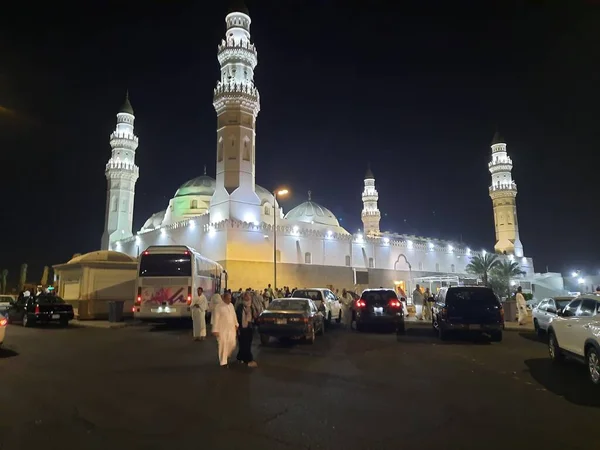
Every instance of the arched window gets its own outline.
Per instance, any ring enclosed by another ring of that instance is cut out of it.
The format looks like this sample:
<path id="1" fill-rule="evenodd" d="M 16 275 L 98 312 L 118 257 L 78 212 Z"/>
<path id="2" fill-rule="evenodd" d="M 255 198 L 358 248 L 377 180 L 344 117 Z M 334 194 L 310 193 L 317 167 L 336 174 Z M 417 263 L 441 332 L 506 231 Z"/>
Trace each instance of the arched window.
<path id="1" fill-rule="evenodd" d="M 123 212 L 127 212 L 128 207 L 127 200 L 125 199 L 122 200 L 121 211 Z"/>
<path id="2" fill-rule="evenodd" d="M 222 162 L 223 160 L 223 138 L 221 137 L 219 138 L 218 149 L 218 154 L 217 158 L 218 162 Z"/>
<path id="3" fill-rule="evenodd" d="M 112 212 L 117 212 L 118 210 L 118 201 L 116 197 L 112 197 L 111 202 L 111 208 Z"/>
<path id="4" fill-rule="evenodd" d="M 453 263 L 451 266 L 451 272 L 454 273 L 455 273 L 455 266 Z"/>
<path id="5" fill-rule="evenodd" d="M 270 205 L 266 204 L 265 203 L 264 210 L 264 215 L 270 215 L 271 208 Z"/>
<path id="6" fill-rule="evenodd" d="M 198 207 L 198 201 L 196 200 L 192 200 L 191 203 L 191 209 L 197 209 Z"/>
<path id="7" fill-rule="evenodd" d="M 345 265 L 349 267 L 351 264 L 351 259 L 350 255 L 346 255 L 345 258 Z"/>
<path id="8" fill-rule="evenodd" d="M 243 160 L 248 161 L 250 161 L 250 152 L 249 143 L 249 139 L 247 136 L 244 139 L 243 152 Z"/>
<path id="9" fill-rule="evenodd" d="M 312 256 L 310 252 L 306 252 L 305 255 L 305 263 L 307 264 L 311 264 L 312 262 Z"/>
<path id="10" fill-rule="evenodd" d="M 439 263 L 436 263 L 435 266 L 435 270 L 436 272 L 440 272 L 440 268 Z"/>
<path id="11" fill-rule="evenodd" d="M 374 260 L 372 257 L 368 259 L 368 264 L 369 268 L 374 268 Z"/>

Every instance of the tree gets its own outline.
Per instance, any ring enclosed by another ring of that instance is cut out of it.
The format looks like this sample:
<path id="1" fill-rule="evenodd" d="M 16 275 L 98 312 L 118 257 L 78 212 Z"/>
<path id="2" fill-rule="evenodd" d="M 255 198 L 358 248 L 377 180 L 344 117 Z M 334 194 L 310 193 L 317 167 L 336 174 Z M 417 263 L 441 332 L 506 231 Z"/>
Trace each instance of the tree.
<path id="1" fill-rule="evenodd" d="M 490 273 L 498 263 L 498 255 L 487 253 L 483 255 L 478 255 L 472 258 L 471 262 L 466 266 L 466 272 L 477 276 L 480 278 L 485 286 L 489 286 L 489 281 Z"/>
<path id="2" fill-rule="evenodd" d="M 498 262 L 491 271 L 491 275 L 493 280 L 493 286 L 495 289 L 497 294 L 502 297 L 504 293 L 509 298 L 511 288 L 510 283 L 511 279 L 519 276 L 525 273 L 520 268 L 519 264 L 508 260 L 498 261 Z"/>
<path id="3" fill-rule="evenodd" d="M 19 292 L 23 291 L 26 283 L 28 265 L 25 262 L 21 265 L 19 283 L 18 288 Z"/>
<path id="4" fill-rule="evenodd" d="M 45 287 L 46 286 L 47 286 L 49 274 L 49 268 L 48 266 L 44 266 L 43 272 L 40 284 Z"/>
<path id="5" fill-rule="evenodd" d="M 7 293 L 6 292 L 8 271 L 7 269 L 3 269 L 0 275 L 0 292 L 3 294 Z"/>

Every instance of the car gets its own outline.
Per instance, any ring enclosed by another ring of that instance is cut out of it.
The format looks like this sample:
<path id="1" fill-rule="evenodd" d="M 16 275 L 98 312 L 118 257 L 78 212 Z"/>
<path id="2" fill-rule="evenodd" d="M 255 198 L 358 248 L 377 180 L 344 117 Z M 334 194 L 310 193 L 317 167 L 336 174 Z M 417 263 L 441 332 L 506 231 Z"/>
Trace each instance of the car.
<path id="1" fill-rule="evenodd" d="M 390 289 L 378 288 L 380 289 L 368 289 L 364 290 L 359 298 L 352 303 L 352 323 L 357 331 L 362 331 L 366 326 L 375 327 L 385 327 L 393 329 L 399 334 L 405 333 L 405 325 L 404 318 L 405 314 L 404 307 L 394 290 Z"/>
<path id="2" fill-rule="evenodd" d="M 63 326 L 67 326 L 70 320 L 74 319 L 74 313 L 72 305 L 68 304 L 60 297 L 50 294 L 42 294 L 36 297 L 28 297 L 20 296 L 8 311 L 8 316 L 7 318 L 10 323 L 19 322 L 26 327 L 30 327 L 42 323 L 56 322 Z"/>
<path id="3" fill-rule="evenodd" d="M 319 308 L 312 300 L 304 298 L 281 298 L 273 300 L 269 305 L 267 309 L 260 314 L 257 321 L 261 344 L 266 345 L 269 343 L 271 337 L 296 339 L 305 338 L 308 343 L 313 344 L 315 340 L 316 335 L 321 335 L 325 333 L 324 307 Z"/>
<path id="4" fill-rule="evenodd" d="M 15 297 L 11 295 L 0 295 L 0 313 L 7 311 L 15 301 Z"/>
<path id="5" fill-rule="evenodd" d="M 502 342 L 504 323 L 504 312 L 501 304 L 491 288 L 479 286 L 453 286 L 451 287 L 442 287 L 439 291 L 432 308 L 432 326 L 441 340 L 446 340 L 450 332 L 464 331 L 488 334 L 493 342 Z"/>
<path id="6" fill-rule="evenodd" d="M 341 323 L 342 313 L 342 306 L 339 299 L 330 289 L 324 288 L 308 288 L 304 289 L 297 289 L 292 293 L 292 297 L 297 298 L 304 298 L 314 300 L 318 308 L 322 304 L 325 308 L 325 316 L 326 324 L 330 325 L 334 319 L 337 323 Z"/>
<path id="7" fill-rule="evenodd" d="M 0 346 L 1 348 L 3 344 L 5 339 L 6 332 L 8 321 L 5 316 L 1 313 L 0 314 Z"/>
<path id="8" fill-rule="evenodd" d="M 594 294 L 584 294 L 575 298 L 564 307 L 562 311 L 557 311 L 557 317 L 552 319 L 548 328 L 548 349 L 550 358 L 555 365 L 561 363 L 566 359 L 571 359 L 587 365 L 589 378 L 594 385 L 600 385 L 600 295 Z"/>
<path id="9" fill-rule="evenodd" d="M 540 336 L 545 334 L 552 319 L 556 317 L 558 312 L 563 310 L 562 309 L 575 297 L 569 296 L 562 297 L 546 298 L 536 305 L 532 311 L 533 322 L 536 333 Z"/>

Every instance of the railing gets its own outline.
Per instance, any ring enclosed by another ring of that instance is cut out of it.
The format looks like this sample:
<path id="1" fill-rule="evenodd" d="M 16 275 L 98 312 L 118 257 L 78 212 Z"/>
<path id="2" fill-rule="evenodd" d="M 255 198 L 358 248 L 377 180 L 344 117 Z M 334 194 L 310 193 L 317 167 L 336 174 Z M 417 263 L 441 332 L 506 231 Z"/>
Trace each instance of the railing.
<path id="1" fill-rule="evenodd" d="M 214 90 L 214 95 L 216 96 L 220 94 L 235 93 L 241 93 L 257 97 L 259 96 L 258 89 L 251 85 L 247 83 L 225 82 L 218 82 L 217 86 Z"/>
<path id="2" fill-rule="evenodd" d="M 254 44 L 250 43 L 249 41 L 240 39 L 237 43 L 235 39 L 229 39 L 227 41 L 223 39 L 220 45 L 218 45 L 218 53 L 226 49 L 244 49 L 256 53 L 256 49 Z"/>
<path id="3" fill-rule="evenodd" d="M 490 192 L 496 191 L 507 190 L 517 190 L 517 186 L 515 182 L 509 183 L 511 184 L 505 183 L 506 184 L 499 183 L 495 185 L 490 186 L 489 189 Z"/>
<path id="4" fill-rule="evenodd" d="M 138 140 L 138 137 L 132 134 L 123 132 L 119 133 L 120 132 L 114 132 L 110 134 L 110 139 L 123 139 L 132 140 L 136 142 L 137 144 Z"/>

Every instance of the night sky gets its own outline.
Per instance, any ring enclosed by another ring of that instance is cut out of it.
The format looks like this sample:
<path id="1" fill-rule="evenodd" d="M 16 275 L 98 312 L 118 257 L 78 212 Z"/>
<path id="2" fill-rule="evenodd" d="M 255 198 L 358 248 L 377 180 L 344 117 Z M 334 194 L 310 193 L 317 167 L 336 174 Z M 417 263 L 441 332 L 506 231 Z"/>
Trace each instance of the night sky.
<path id="1" fill-rule="evenodd" d="M 331 209 L 351 233 L 360 227 L 362 181 L 369 160 L 376 178 L 383 229 L 462 241 L 472 248 L 492 250 L 495 241 L 491 200 L 488 195 L 490 142 L 497 127 L 506 140 L 519 192 L 517 198 L 521 237 L 526 255 L 534 258 L 536 271 L 583 269 L 595 273 L 600 269 L 598 219 L 600 120 L 600 8 L 592 3 L 552 2 L 555 7 L 499 1 L 474 9 L 472 2 L 382 2 L 248 0 L 252 21 L 252 37 L 260 56 L 255 79 L 262 97 L 257 126 L 257 183 L 269 189 L 285 185 L 293 194 L 282 203 L 286 211 L 305 200 L 310 189 L 313 200 Z M 104 168 L 110 156 L 109 138 L 127 88 L 136 114 L 136 134 L 141 138 L 136 158 L 140 171 L 135 200 L 135 231 L 153 213 L 164 209 L 180 184 L 203 173 L 205 163 L 211 176 L 215 176 L 216 120 L 211 94 L 220 73 L 215 51 L 225 31 L 226 1 L 145 1 L 110 2 L 12 3 L 0 26 L 0 153 L 2 206 L 0 268 L 8 267 L 14 279 L 20 263 L 29 262 L 33 280 L 39 279 L 42 266 L 65 262 L 74 254 L 98 249 L 103 228 L 106 188 Z"/>

